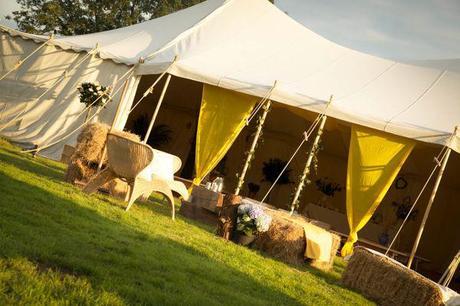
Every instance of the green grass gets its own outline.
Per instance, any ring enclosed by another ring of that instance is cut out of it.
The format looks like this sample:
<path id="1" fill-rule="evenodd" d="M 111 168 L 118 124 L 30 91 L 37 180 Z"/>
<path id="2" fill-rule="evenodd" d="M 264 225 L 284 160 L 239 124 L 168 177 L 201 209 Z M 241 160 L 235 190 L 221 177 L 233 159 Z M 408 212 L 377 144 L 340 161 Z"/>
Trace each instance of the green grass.
<path id="1" fill-rule="evenodd" d="M 337 261 L 333 272 L 325 273 L 306 267 L 294 267 L 269 258 L 258 252 L 225 241 L 213 235 L 213 229 L 202 224 L 178 217 L 175 222 L 171 220 L 169 207 L 159 199 L 143 204 L 136 203 L 128 213 L 123 212 L 124 202 L 100 194 L 89 196 L 84 194 L 77 188 L 62 181 L 65 166 L 55 162 L 23 154 L 5 141 L 0 140 L 0 304 L 24 304 L 33 305 L 66 304 L 115 305 L 119 304 L 196 305 L 338 305 L 350 304 L 362 305 L 371 303 L 360 295 L 340 286 L 340 275 L 344 268 L 344 262 Z"/>

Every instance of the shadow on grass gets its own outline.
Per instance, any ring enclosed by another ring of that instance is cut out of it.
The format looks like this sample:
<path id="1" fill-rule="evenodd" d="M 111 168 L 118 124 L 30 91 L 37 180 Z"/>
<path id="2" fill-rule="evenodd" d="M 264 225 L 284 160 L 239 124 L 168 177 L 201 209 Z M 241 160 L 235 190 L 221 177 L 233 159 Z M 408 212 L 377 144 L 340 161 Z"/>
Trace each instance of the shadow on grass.
<path id="1" fill-rule="evenodd" d="M 209 257 L 193 248 L 156 233 L 148 233 L 136 230 L 129 226 L 102 216 L 95 210 L 82 206 L 77 202 L 62 198 L 46 190 L 20 181 L 0 172 L 0 193 L 2 197 L 0 204 L 0 256 L 7 258 L 25 257 L 38 264 L 65 273 L 86 277 L 94 287 L 116 294 L 129 304 L 256 304 L 260 305 L 277 304 L 285 304 L 298 305 L 298 301 L 274 288 L 253 279 L 249 276 Z M 17 160 L 13 163 L 22 169 L 23 161 Z M 34 165 L 34 170 L 43 171 L 40 167 Z M 118 218 L 127 218 L 121 213 Z"/>
<path id="2" fill-rule="evenodd" d="M 261 256 L 268 259 L 272 259 L 299 271 L 300 272 L 307 272 L 312 274 L 325 280 L 328 284 L 345 288 L 347 288 L 342 285 L 340 276 L 343 272 L 345 268 L 342 264 L 334 263 L 334 265 L 330 272 L 326 272 L 309 266 L 307 263 L 303 264 L 295 264 L 287 263 L 271 256 L 258 249 L 250 248 Z M 154 213 L 169 216 L 171 215 L 169 203 L 160 195 L 154 194 L 149 200 L 149 202 L 143 202 L 134 204 L 144 207 Z M 214 226 L 184 217 L 177 213 L 179 212 L 180 206 L 176 204 L 176 217 L 182 220 L 191 226 L 195 226 L 212 234 L 215 234 L 216 230 Z"/>
<path id="3" fill-rule="evenodd" d="M 63 170 L 55 166 L 47 164 L 40 163 L 42 158 L 35 159 L 31 154 L 21 153 L 17 150 L 1 148 L 3 149 L 0 152 L 0 161 L 2 161 L 11 164 L 20 169 L 24 171 L 31 172 L 35 173 L 47 178 L 55 180 L 62 180 L 64 175 Z"/>
<path id="4" fill-rule="evenodd" d="M 170 217 L 171 215 L 171 208 L 169 203 L 166 198 L 162 195 L 158 193 L 153 193 L 148 202 L 139 202 L 139 201 L 134 204 L 144 208 L 156 214 L 161 214 Z M 182 220 L 191 226 L 193 226 L 214 234 L 216 230 L 215 226 L 207 224 L 184 217 L 180 213 L 180 209 L 181 205 L 179 200 L 176 199 L 175 208 L 176 218 Z"/>

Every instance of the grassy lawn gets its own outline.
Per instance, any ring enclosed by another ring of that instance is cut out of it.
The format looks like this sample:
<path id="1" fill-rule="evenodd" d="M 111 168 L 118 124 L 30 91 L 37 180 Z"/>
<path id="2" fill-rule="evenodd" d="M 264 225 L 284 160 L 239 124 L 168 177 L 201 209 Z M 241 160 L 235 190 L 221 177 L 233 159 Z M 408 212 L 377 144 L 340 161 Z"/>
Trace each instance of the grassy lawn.
<path id="1" fill-rule="evenodd" d="M 0 304 L 26 304 L 30 305 L 77 304 L 119 305 L 123 304 L 190 305 L 340 305 L 348 304 L 363 305 L 371 303 L 358 294 L 340 286 L 340 274 L 344 267 L 343 262 L 337 260 L 334 271 L 326 274 L 307 267 L 293 267 L 269 258 L 258 252 L 225 241 L 213 235 L 213 229 L 178 216 L 175 222 L 171 220 L 169 207 L 159 199 L 143 204 L 136 203 L 128 214 L 123 211 L 124 203 L 113 198 L 101 194 L 88 196 L 75 187 L 62 181 L 65 166 L 55 162 L 22 154 L 7 142 L 0 140 Z"/>

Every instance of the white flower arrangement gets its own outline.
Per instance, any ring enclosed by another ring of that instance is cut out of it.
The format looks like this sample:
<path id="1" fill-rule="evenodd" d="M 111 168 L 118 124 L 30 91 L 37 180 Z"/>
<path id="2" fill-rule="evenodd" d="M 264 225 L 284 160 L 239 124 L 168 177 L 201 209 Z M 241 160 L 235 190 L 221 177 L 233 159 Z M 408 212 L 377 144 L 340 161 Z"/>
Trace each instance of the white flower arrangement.
<path id="1" fill-rule="evenodd" d="M 86 106 L 97 107 L 105 105 L 105 104 L 109 98 L 108 93 L 110 87 L 103 86 L 97 83 L 83 82 L 78 88 L 80 95 L 80 102 L 85 104 Z"/>

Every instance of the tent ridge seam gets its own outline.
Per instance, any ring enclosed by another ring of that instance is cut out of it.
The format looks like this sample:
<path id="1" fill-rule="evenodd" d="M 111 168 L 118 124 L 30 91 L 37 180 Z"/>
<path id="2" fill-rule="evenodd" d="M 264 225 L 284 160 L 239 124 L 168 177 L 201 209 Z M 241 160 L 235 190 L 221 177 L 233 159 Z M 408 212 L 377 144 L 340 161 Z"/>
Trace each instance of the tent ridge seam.
<path id="1" fill-rule="evenodd" d="M 390 118 L 386 123 L 383 130 L 386 131 L 390 123 L 395 119 L 402 114 L 406 112 L 410 109 L 422 99 L 435 87 L 445 74 L 446 74 L 447 70 L 443 70 L 427 88 L 416 98 L 414 102 L 413 102 L 404 109 Z"/>
<path id="2" fill-rule="evenodd" d="M 371 84 L 382 77 L 384 74 L 391 70 L 399 64 L 401 63 L 395 61 L 385 69 L 374 78 L 369 81 L 360 88 L 355 91 L 355 92 L 348 94 L 346 94 L 334 100 L 336 100 L 336 101 L 351 97 L 357 94 L 366 88 Z"/>

